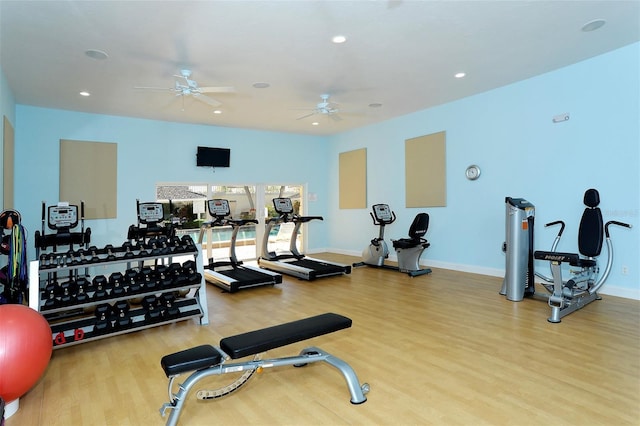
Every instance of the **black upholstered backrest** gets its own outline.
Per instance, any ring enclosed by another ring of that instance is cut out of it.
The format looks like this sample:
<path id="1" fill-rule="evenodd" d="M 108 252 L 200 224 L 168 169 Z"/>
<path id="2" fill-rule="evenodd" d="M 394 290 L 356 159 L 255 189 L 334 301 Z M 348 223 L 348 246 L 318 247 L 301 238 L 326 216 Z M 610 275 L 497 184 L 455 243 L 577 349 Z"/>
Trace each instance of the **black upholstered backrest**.
<path id="1" fill-rule="evenodd" d="M 579 251 L 582 255 L 590 257 L 595 257 L 600 255 L 603 243 L 604 232 L 604 228 L 601 210 L 598 206 L 600 202 L 598 190 L 594 189 L 589 189 L 585 192 L 584 199 L 584 203 L 587 207 L 584 211 L 580 223 L 578 238 L 578 245 Z"/>
<path id="2" fill-rule="evenodd" d="M 409 237 L 412 239 L 419 239 L 423 237 L 426 233 L 428 229 L 429 223 L 429 216 L 426 212 L 417 214 L 412 223 L 409 230 Z"/>

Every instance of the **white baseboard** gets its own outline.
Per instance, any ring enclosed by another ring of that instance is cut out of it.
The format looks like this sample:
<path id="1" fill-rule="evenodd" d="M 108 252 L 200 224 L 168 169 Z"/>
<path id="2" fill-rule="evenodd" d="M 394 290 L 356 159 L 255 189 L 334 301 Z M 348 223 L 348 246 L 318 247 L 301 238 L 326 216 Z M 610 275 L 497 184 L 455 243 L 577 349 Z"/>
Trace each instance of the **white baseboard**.
<path id="1" fill-rule="evenodd" d="M 496 277 L 504 277 L 505 272 L 504 269 L 484 267 L 475 265 L 468 265 L 437 261 L 425 259 L 419 265 L 426 267 L 432 267 L 457 271 Z M 632 289 L 610 285 L 604 285 L 598 293 L 603 295 L 607 295 L 637 300 L 640 300 L 640 289 Z M 314 253 L 328 252 L 345 255 L 360 257 L 362 253 L 350 250 L 332 249 L 315 249 Z M 391 252 L 388 259 L 393 262 L 398 260 Z"/>

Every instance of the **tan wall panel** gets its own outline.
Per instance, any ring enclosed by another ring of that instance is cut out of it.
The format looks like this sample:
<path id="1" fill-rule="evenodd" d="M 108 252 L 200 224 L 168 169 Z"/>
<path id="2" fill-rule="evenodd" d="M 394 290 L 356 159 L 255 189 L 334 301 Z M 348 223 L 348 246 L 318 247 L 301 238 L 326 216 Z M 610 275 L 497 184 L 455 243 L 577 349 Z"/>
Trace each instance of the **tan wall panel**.
<path id="1" fill-rule="evenodd" d="M 406 207 L 441 207 L 446 206 L 446 131 L 405 140 Z"/>
<path id="2" fill-rule="evenodd" d="M 59 200 L 79 205 L 83 199 L 85 206 L 85 219 L 97 219 L 116 218 L 117 214 L 117 143 L 111 143 L 64 140 L 60 140 L 60 191 Z"/>
<path id="3" fill-rule="evenodd" d="M 14 131 L 13 127 L 5 115 L 3 118 L 3 209 L 12 209 L 14 206 Z"/>
<path id="4" fill-rule="evenodd" d="M 339 209 L 353 209 L 366 208 L 367 204 L 366 189 L 367 191 L 366 148 L 356 150 L 342 153 L 339 154 Z"/>

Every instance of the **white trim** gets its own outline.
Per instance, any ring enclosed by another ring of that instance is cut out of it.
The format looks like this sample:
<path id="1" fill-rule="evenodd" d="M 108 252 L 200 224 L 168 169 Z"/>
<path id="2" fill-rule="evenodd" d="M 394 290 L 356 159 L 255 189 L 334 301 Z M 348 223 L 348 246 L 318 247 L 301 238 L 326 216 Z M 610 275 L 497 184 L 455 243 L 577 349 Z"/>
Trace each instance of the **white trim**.
<path id="1" fill-rule="evenodd" d="M 420 262 L 420 266 L 432 267 L 476 274 L 497 277 L 504 277 L 505 272 L 504 269 L 484 267 L 475 265 L 468 265 L 437 261 L 426 259 L 429 263 Z M 607 295 L 636 300 L 640 300 L 640 288 L 631 289 L 612 285 L 604 285 L 598 293 L 603 295 Z M 337 249 L 333 250 L 323 249 L 314 249 L 313 253 L 330 252 L 338 254 L 360 257 L 362 253 L 349 250 L 345 250 Z M 393 261 L 397 261 L 396 257 L 390 253 L 389 260 Z"/>

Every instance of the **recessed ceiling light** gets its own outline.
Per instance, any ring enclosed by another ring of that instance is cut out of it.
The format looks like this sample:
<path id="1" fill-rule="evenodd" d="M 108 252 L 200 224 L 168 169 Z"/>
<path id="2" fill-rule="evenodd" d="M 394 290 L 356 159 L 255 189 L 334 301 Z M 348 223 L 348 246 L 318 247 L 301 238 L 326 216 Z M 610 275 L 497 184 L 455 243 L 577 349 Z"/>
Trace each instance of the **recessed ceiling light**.
<path id="1" fill-rule="evenodd" d="M 270 87 L 270 84 L 265 82 L 257 82 L 252 85 L 255 88 L 261 89 Z"/>
<path id="2" fill-rule="evenodd" d="M 466 76 L 466 73 L 462 72 L 459 72 L 454 75 L 455 78 L 462 78 Z"/>
<path id="3" fill-rule="evenodd" d="M 382 104 L 380 103 L 370 103 L 368 106 L 372 108 L 378 108 L 382 107 Z"/>
<path id="4" fill-rule="evenodd" d="M 311 125 L 316 126 L 320 125 L 319 124 L 319 122 L 312 122 Z"/>
<path id="5" fill-rule="evenodd" d="M 336 44 L 340 44 L 346 42 L 346 36 L 342 35 L 337 35 L 331 38 L 332 42 Z"/>
<path id="6" fill-rule="evenodd" d="M 90 93 L 86 91 L 82 91 L 78 93 L 81 94 L 79 95 L 86 97 L 90 96 Z"/>
<path id="7" fill-rule="evenodd" d="M 214 109 L 213 114 L 222 114 L 222 111 L 220 110 L 215 110 Z"/>
<path id="8" fill-rule="evenodd" d="M 587 32 L 594 31 L 600 28 L 605 25 L 606 21 L 603 19 L 595 19 L 584 24 L 581 29 L 583 32 Z"/>
<path id="9" fill-rule="evenodd" d="M 90 49 L 85 51 L 85 55 L 93 59 L 98 60 L 104 60 L 108 58 L 108 54 L 105 52 L 100 50 L 94 49 Z"/>

